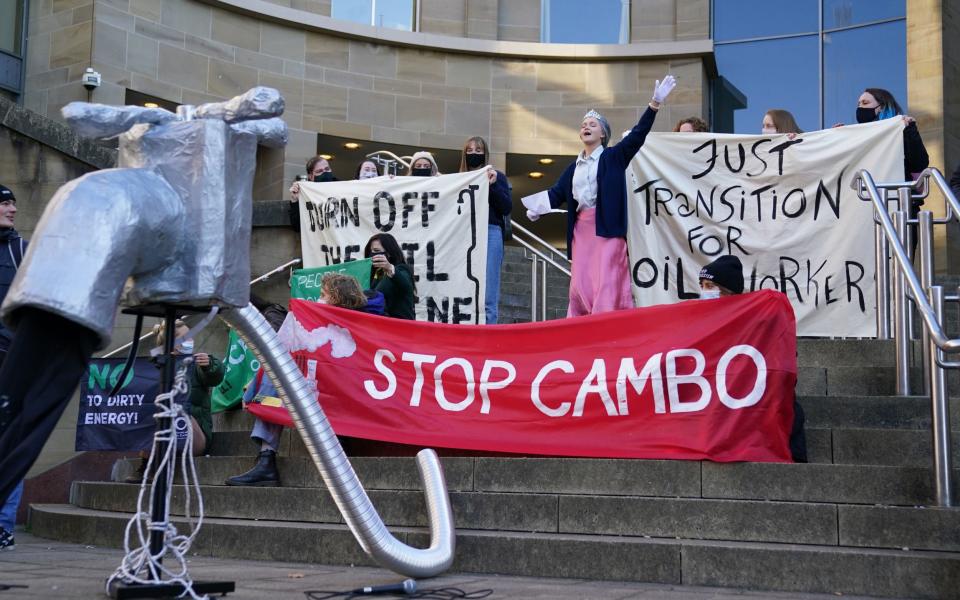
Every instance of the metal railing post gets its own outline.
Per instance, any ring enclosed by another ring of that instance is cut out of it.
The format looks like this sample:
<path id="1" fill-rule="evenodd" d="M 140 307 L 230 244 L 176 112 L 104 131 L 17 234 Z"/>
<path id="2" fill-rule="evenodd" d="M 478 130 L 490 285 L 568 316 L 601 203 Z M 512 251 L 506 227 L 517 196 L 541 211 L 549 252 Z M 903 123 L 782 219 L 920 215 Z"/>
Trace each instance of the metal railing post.
<path id="1" fill-rule="evenodd" d="M 529 259 L 531 262 L 531 322 L 538 322 L 537 313 L 538 283 L 537 273 L 538 257 L 535 255 L 531 255 Z"/>
<path id="2" fill-rule="evenodd" d="M 924 292 L 928 293 L 934 282 L 933 247 L 933 216 L 930 210 L 919 211 L 917 229 L 918 239 L 920 278 L 921 285 Z M 922 335 L 923 343 L 922 348 L 923 386 L 924 395 L 931 395 L 932 380 L 925 375 L 930 372 L 931 361 L 936 355 L 931 355 L 929 342 L 930 334 L 926 327 L 922 327 Z M 942 316 L 938 322 L 942 322 Z"/>
<path id="3" fill-rule="evenodd" d="M 894 336 L 896 348 L 896 389 L 897 395 L 905 396 L 910 394 L 909 370 L 910 348 L 909 329 L 908 325 L 909 317 L 909 307 L 907 301 L 905 278 L 902 269 L 897 269 L 893 281 L 893 302 Z M 893 225 L 899 239 L 902 244 L 906 236 L 906 213 L 902 210 L 893 212 Z"/>
<path id="4" fill-rule="evenodd" d="M 924 337 L 930 340 L 927 344 L 929 351 L 934 359 L 930 361 L 929 369 L 932 422 L 933 464 L 935 476 L 935 488 L 937 505 L 947 507 L 954 506 L 953 495 L 950 417 L 945 372 L 938 359 L 940 351 L 929 332 L 925 331 Z M 943 290 L 941 286 L 930 286 L 929 291 L 929 298 L 938 320 L 942 320 L 943 312 Z"/>
<path id="5" fill-rule="evenodd" d="M 542 261 L 541 276 L 541 320 L 546 322 L 547 318 L 547 265 L 545 261 Z"/>
<path id="6" fill-rule="evenodd" d="M 880 224 L 876 223 L 874 227 L 875 243 L 876 300 L 876 306 L 877 338 L 885 340 L 891 339 L 890 315 L 891 311 L 890 304 L 890 260 L 888 243 Z"/>
<path id="7" fill-rule="evenodd" d="M 907 187 L 901 187 L 897 189 L 900 211 L 904 212 L 908 221 L 906 227 L 901 233 L 901 239 L 904 247 L 911 262 L 915 261 L 915 245 L 916 227 L 909 223 L 912 205 L 911 196 L 911 188 Z M 906 293 L 906 301 L 905 308 L 907 315 L 908 337 L 909 341 L 915 339 L 915 333 L 913 313 L 913 308 L 914 304 L 911 299 L 909 293 Z"/>

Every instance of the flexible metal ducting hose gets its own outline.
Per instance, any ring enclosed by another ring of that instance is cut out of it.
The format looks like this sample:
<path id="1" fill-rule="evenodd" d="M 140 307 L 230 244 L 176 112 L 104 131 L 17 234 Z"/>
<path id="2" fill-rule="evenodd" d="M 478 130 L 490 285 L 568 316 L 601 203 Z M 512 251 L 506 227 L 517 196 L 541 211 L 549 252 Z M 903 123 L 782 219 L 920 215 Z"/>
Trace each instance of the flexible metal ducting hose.
<path id="1" fill-rule="evenodd" d="M 417 463 L 423 482 L 432 541 L 427 549 L 413 548 L 399 541 L 389 532 L 366 494 L 319 404 L 315 399 L 314 392 L 268 323 L 252 305 L 243 308 L 225 311 L 220 317 L 239 334 L 253 351 L 274 383 L 306 445 L 308 451 L 351 530 L 365 552 L 385 568 L 410 577 L 430 577 L 440 574 L 452 565 L 455 546 L 455 528 L 444 476 L 437 454 L 426 448 L 417 454 Z"/>

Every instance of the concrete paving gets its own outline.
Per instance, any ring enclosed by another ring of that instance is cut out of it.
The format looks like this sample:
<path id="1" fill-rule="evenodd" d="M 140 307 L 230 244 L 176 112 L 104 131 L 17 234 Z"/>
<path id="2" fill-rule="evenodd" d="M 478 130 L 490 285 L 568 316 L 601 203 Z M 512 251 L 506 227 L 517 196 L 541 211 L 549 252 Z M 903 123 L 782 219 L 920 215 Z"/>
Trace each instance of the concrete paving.
<path id="1" fill-rule="evenodd" d="M 16 550 L 0 552 L 0 600 L 41 598 L 90 599 L 105 598 L 104 581 L 119 564 L 123 553 L 119 550 L 58 542 L 16 532 Z M 718 588 L 615 582 L 460 574 L 454 574 L 418 582 L 420 590 L 454 586 L 468 593 L 489 589 L 493 592 L 486 598 L 499 599 L 579 600 L 586 599 L 622 600 L 819 600 L 836 599 L 837 595 L 765 592 Z M 189 560 L 189 573 L 197 580 L 228 580 L 236 582 L 237 591 L 225 597 L 237 600 L 306 600 L 306 590 L 344 591 L 366 586 L 399 582 L 402 577 L 381 568 L 328 566 L 311 564 L 219 559 L 194 556 Z M 849 600 L 872 600 L 862 596 L 843 596 Z M 27 588 L 6 587 L 19 584 Z"/>

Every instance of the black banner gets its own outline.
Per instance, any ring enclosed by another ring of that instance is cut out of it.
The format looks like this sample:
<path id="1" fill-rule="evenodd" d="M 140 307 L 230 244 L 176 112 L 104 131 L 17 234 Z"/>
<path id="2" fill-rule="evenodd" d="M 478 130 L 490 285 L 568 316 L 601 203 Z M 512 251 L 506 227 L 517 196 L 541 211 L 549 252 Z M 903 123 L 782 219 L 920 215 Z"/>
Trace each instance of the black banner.
<path id="1" fill-rule="evenodd" d="M 146 358 L 137 358 L 123 385 L 115 396 L 108 396 L 122 373 L 125 358 L 93 358 L 87 373 L 80 381 L 80 402 L 77 425 L 76 450 L 117 450 L 126 451 L 147 449 L 151 446 L 155 427 L 154 413 L 156 409 L 154 402 L 159 389 L 161 370 Z"/>

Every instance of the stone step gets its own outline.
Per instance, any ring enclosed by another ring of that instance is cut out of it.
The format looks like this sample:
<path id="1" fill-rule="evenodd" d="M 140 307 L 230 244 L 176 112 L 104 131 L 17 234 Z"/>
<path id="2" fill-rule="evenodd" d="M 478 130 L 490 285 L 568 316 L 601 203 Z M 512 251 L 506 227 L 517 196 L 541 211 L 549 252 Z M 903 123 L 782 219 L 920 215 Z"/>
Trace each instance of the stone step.
<path id="1" fill-rule="evenodd" d="M 798 399 L 805 413 L 807 427 L 812 428 L 849 428 L 860 429 L 889 428 L 930 430 L 931 422 L 930 398 L 922 396 L 896 396 L 859 394 L 830 396 L 823 394 L 802 394 L 798 393 Z M 254 422 L 253 416 L 241 409 L 213 414 L 214 432 L 236 431 L 249 432 Z M 952 424 L 955 429 L 960 429 L 960 398 L 953 398 L 950 403 Z M 216 454 L 229 454 L 218 450 Z"/>
<path id="2" fill-rule="evenodd" d="M 824 463 L 928 467 L 932 460 L 932 445 L 929 427 L 922 429 L 883 429 L 841 428 L 837 429 L 806 427 L 806 437 L 809 463 Z M 348 456 L 414 456 L 421 447 L 347 438 L 340 438 Z M 211 453 L 212 456 L 235 456 L 254 457 L 260 449 L 250 439 L 248 431 L 217 432 Z M 279 449 L 279 456 L 308 456 L 305 446 L 297 433 L 288 429 L 282 434 Z M 436 449 L 441 456 L 475 456 L 484 454 L 462 450 Z M 953 459 L 956 464 L 960 464 L 960 430 L 954 430 Z"/>
<path id="3" fill-rule="evenodd" d="M 829 464 L 755 463 L 716 463 L 691 461 L 473 457 L 449 457 L 441 459 L 449 491 L 531 494 L 612 495 L 825 503 L 874 504 L 904 506 L 933 505 L 935 500 L 932 471 L 927 467 Z M 350 463 L 368 490 L 420 490 L 421 486 L 413 457 L 353 457 Z M 253 466 L 249 457 L 201 457 L 196 462 L 199 481 L 203 485 L 222 485 L 227 478 L 245 472 Z M 279 457 L 277 466 L 284 486 L 316 488 L 324 486 L 318 471 L 309 459 L 300 457 Z M 123 481 L 134 469 L 135 460 L 123 460 L 114 469 L 117 481 Z"/>
<path id="4" fill-rule="evenodd" d="M 563 533 L 734 541 L 745 541 L 960 551 L 960 510 L 952 509 L 845 505 L 830 503 L 782 502 L 677 498 L 514 493 L 450 492 L 456 527 L 463 529 Z M 343 523 L 343 518 L 325 489 L 284 487 L 270 488 L 252 487 L 202 486 L 204 513 L 210 517 L 326 523 Z M 81 508 L 119 512 L 134 512 L 140 486 L 116 483 L 74 482 L 70 502 Z M 393 490 L 370 490 L 369 497 L 387 526 L 428 526 L 423 494 L 419 491 Z M 183 516 L 182 486 L 175 489 L 171 512 Z"/>
<path id="5" fill-rule="evenodd" d="M 960 554 L 951 552 L 913 551 L 812 545 L 646 538 L 631 535 L 615 536 L 470 530 L 459 528 L 453 572 L 653 582 L 669 584 L 710 585 L 753 589 L 919 598 L 960 599 Z M 206 518 L 190 552 L 218 557 L 337 564 L 373 565 L 344 525 L 214 518 Z M 32 505 L 29 525 L 35 535 L 71 542 L 110 547 L 120 546 L 129 515 L 61 505 Z M 429 532 L 422 528 L 398 527 L 391 530 L 399 540 L 420 548 L 429 546 Z M 172 519 L 180 530 L 186 529 L 183 520 Z"/>

